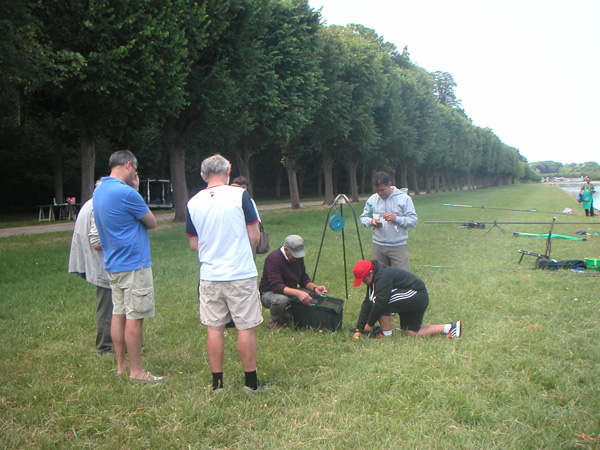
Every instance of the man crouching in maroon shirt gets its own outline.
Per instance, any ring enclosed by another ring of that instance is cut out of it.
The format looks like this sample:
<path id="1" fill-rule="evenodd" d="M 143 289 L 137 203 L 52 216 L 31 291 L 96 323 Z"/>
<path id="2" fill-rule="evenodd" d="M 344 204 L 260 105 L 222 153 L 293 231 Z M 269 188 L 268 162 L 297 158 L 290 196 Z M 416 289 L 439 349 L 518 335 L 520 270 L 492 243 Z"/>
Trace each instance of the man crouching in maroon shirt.
<path id="1" fill-rule="evenodd" d="M 292 325 L 292 317 L 289 309 L 292 296 L 296 298 L 306 305 L 310 307 L 311 298 L 310 294 L 299 288 L 304 288 L 324 296 L 327 292 L 326 286 L 317 286 L 310 278 L 306 272 L 304 260 L 305 248 L 303 239 L 297 235 L 289 235 L 285 239 L 282 247 L 270 253 L 265 260 L 262 277 L 259 286 L 262 305 L 270 310 L 270 316 L 268 322 L 269 329 L 278 328 L 285 324 Z"/>

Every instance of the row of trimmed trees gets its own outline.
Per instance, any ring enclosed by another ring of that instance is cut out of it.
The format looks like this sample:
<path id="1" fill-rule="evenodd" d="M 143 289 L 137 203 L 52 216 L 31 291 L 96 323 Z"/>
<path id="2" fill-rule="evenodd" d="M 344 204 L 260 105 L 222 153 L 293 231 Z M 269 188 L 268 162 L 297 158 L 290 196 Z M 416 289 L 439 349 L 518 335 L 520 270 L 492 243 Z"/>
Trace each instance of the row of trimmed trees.
<path id="1" fill-rule="evenodd" d="M 0 41 L 3 69 L 0 79 L 2 158 L 8 162 L 0 174 L 7 188 L 27 193 L 37 202 L 53 188 L 55 199 L 80 187 L 81 202 L 91 197 L 95 178 L 106 173 L 106 160 L 113 149 L 130 148 L 137 155 L 144 174 L 172 179 L 177 221 L 184 219 L 189 186 L 197 187 L 199 161 L 217 151 L 235 161 L 237 171 L 250 179 L 256 191 L 266 196 L 280 195 L 285 174 L 292 207 L 298 207 L 302 191 L 319 192 L 330 203 L 339 189 L 346 189 L 355 201 L 374 170 L 389 170 L 399 186 L 410 186 L 414 191 L 488 186 L 536 177 L 516 149 L 504 145 L 490 129 L 474 126 L 454 96 L 455 81 L 445 72 L 429 73 L 411 62 L 406 48 L 402 53 L 371 30 L 360 25 L 324 26 L 319 15 L 305 0 L 100 0 L 94 1 L 24 0 L 0 5 Z"/>

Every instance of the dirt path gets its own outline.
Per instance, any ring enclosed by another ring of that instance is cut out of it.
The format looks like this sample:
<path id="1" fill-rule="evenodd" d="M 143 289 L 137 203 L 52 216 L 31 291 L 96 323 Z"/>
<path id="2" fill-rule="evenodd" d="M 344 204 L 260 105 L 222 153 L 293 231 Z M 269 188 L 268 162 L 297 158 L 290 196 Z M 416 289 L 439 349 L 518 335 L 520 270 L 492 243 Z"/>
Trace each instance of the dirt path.
<path id="1" fill-rule="evenodd" d="M 74 221 L 63 221 L 53 223 L 30 226 L 6 228 L 0 229 L 0 238 L 18 235 L 23 235 L 40 234 L 67 231 L 73 231 L 74 227 Z M 258 206 L 258 211 L 290 208 L 290 203 L 279 203 L 277 204 L 273 204 Z M 174 219 L 175 213 L 157 214 L 156 217 L 158 222 L 166 221 Z M 302 202 L 300 206 L 317 206 L 322 204 L 322 201 L 314 201 L 310 202 Z"/>

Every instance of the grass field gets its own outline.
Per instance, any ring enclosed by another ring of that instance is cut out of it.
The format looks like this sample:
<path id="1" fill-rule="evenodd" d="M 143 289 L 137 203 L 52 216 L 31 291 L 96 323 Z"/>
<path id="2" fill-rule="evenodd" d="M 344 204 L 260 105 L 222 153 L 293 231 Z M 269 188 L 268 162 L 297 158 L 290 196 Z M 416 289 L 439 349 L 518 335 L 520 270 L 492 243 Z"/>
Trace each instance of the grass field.
<path id="1" fill-rule="evenodd" d="M 440 336 L 413 340 L 400 334 L 384 340 L 352 340 L 349 331 L 356 319 L 365 287 L 349 288 L 342 333 L 286 330 L 270 331 L 264 323 L 258 328 L 259 377 L 272 388 L 262 395 L 247 396 L 242 393 L 243 375 L 236 351 L 234 330 L 226 333 L 225 395 L 213 395 L 205 389 L 211 378 L 204 349 L 206 330 L 198 324 L 196 290 L 198 267 L 196 255 L 189 251 L 182 224 L 164 224 L 150 233 L 157 304 L 157 316 L 144 322 L 144 367 L 168 379 L 159 386 L 142 386 L 114 377 L 114 358 L 95 354 L 95 288 L 66 272 L 71 232 L 0 238 L 0 449 L 312 449 L 600 449 L 600 331 L 599 272 L 534 271 L 535 258 L 526 255 L 519 266 L 519 249 L 544 253 L 545 239 L 512 236 L 512 232 L 546 233 L 549 225 L 504 225 L 491 229 L 461 229 L 456 225 L 423 224 L 427 221 L 550 221 L 553 214 L 443 207 L 445 203 L 560 212 L 569 205 L 578 215 L 557 217 L 557 221 L 584 221 L 589 225 L 557 225 L 553 232 L 568 235 L 585 228 L 592 235 L 584 242 L 553 239 L 551 256 L 561 260 L 600 256 L 599 218 L 585 218 L 571 196 L 552 186 L 531 184 L 415 197 L 420 226 L 410 231 L 409 246 L 413 271 L 426 281 L 432 299 L 424 321 L 434 324 L 463 319 L 464 335 L 455 341 Z M 312 207 L 297 211 L 279 210 L 260 212 L 275 246 L 289 233 L 301 234 L 307 243 L 307 269 L 313 273 L 328 208 Z M 316 277 L 336 297 L 345 297 L 342 236 L 327 230 Z M 346 254 L 349 284 L 352 264 L 361 257 L 351 210 L 344 205 Z M 366 258 L 370 256 L 370 230 L 359 229 Z M 256 259 L 260 274 L 265 255 Z"/>

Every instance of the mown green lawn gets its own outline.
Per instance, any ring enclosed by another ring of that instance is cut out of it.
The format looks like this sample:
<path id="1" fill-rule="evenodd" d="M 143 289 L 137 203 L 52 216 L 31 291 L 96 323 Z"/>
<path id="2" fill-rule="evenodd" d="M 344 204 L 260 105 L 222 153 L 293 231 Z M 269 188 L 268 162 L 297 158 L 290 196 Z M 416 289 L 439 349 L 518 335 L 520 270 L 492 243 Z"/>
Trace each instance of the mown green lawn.
<path id="1" fill-rule="evenodd" d="M 95 354 L 95 288 L 66 271 L 71 233 L 0 238 L 0 447 L 6 449 L 315 449 L 600 449 L 600 300 L 600 272 L 550 272 L 533 269 L 536 259 L 526 255 L 519 266 L 519 249 L 544 253 L 544 239 L 512 236 L 513 232 L 546 233 L 550 225 L 503 225 L 490 229 L 461 229 L 456 225 L 432 225 L 424 221 L 551 221 L 553 214 L 441 206 L 446 203 L 561 212 L 567 205 L 575 210 L 575 216 L 557 215 L 557 221 L 583 221 L 590 225 L 556 225 L 553 232 L 568 235 L 583 229 L 591 234 L 585 242 L 552 240 L 552 257 L 561 260 L 600 256 L 600 220 L 584 217 L 572 197 L 553 186 L 534 184 L 420 196 L 414 199 L 421 224 L 410 232 L 409 247 L 413 272 L 425 279 L 432 299 L 425 322 L 441 323 L 462 318 L 465 332 L 459 340 L 439 336 L 414 340 L 398 333 L 387 340 L 353 339 L 347 330 L 354 325 L 365 288 L 350 288 L 345 308 L 343 331 L 336 333 L 267 329 L 265 323 L 258 328 L 259 377 L 272 388 L 262 395 L 246 396 L 241 391 L 243 375 L 236 351 L 234 329 L 226 333 L 225 394 L 216 396 L 205 389 L 211 379 L 204 348 L 206 330 L 198 324 L 196 290 L 198 270 L 196 255 L 189 250 L 183 224 L 162 224 L 150 233 L 157 302 L 157 317 L 145 321 L 143 359 L 146 368 L 168 379 L 158 386 L 137 385 L 115 377 L 113 358 Z M 312 207 L 298 211 L 282 210 L 260 212 L 274 248 L 287 234 L 300 233 L 307 243 L 307 269 L 313 273 L 328 208 Z M 344 263 L 341 234 L 327 229 L 316 278 L 335 296 L 345 298 Z M 343 207 L 348 281 L 353 263 L 361 257 L 351 209 Z M 359 229 L 366 257 L 370 254 L 370 230 Z M 256 259 L 260 274 L 265 255 Z M 363 205 L 354 205 L 358 215 Z"/>

